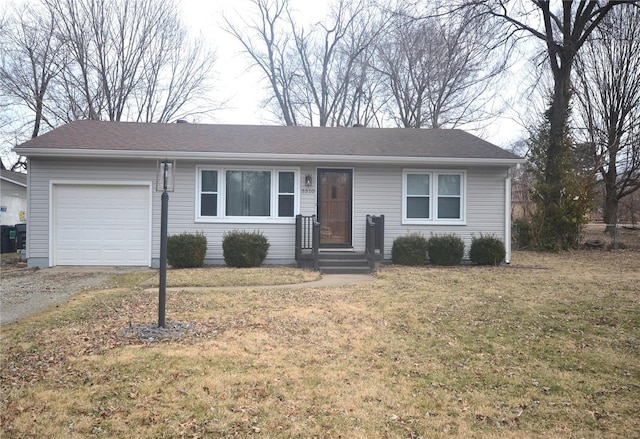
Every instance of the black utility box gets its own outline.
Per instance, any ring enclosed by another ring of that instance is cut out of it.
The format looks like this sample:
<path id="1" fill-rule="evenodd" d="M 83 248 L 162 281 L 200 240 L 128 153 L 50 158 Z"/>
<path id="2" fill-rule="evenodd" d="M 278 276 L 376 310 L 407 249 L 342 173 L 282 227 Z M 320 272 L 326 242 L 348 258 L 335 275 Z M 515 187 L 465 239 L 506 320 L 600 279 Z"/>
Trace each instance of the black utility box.
<path id="1" fill-rule="evenodd" d="M 16 250 L 20 249 L 24 249 L 26 244 L 26 224 L 24 223 L 20 223 L 15 225 L 15 230 L 16 234 L 15 239 L 15 246 Z"/>
<path id="2" fill-rule="evenodd" d="M 15 244 L 16 231 L 15 226 L 1 225 L 0 228 L 0 253 L 14 253 L 16 249 Z"/>

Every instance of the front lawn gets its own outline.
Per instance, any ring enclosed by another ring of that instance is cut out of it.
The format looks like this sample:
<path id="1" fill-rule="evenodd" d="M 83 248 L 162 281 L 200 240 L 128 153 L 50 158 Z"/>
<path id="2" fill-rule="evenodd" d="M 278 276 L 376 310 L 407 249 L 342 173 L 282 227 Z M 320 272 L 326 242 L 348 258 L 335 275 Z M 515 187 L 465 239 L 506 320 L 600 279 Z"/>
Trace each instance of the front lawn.
<path id="1" fill-rule="evenodd" d="M 581 438 L 638 437 L 640 425 L 640 252 L 596 252 L 549 254 L 515 252 L 512 267 L 403 268 L 390 266 L 379 271 L 374 282 L 338 288 L 228 290 L 168 293 L 167 320 L 190 323 L 192 329 L 179 339 L 154 342 L 122 336 L 123 329 L 157 319 L 157 293 L 145 291 L 144 277 L 121 277 L 112 290 L 86 293 L 48 313 L 2 328 L 0 420 L 3 438 L 44 437 L 174 438 L 241 437 L 423 438 L 438 437 L 479 438 Z"/>

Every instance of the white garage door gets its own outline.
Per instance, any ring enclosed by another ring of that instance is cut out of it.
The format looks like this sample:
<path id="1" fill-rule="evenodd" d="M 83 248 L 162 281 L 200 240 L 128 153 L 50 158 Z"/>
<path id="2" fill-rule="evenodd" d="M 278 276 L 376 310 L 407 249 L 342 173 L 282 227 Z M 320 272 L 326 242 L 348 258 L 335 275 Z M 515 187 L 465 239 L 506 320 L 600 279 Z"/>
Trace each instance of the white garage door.
<path id="1" fill-rule="evenodd" d="M 150 266 L 150 186 L 130 185 L 70 185 L 54 184 L 53 189 L 53 202 L 52 247 L 53 265 Z"/>

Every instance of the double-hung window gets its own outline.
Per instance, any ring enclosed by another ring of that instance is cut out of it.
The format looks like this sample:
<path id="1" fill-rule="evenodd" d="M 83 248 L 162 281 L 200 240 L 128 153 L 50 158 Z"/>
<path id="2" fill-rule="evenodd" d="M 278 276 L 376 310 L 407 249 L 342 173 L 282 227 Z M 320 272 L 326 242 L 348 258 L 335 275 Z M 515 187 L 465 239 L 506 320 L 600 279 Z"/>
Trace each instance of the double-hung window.
<path id="1" fill-rule="evenodd" d="M 431 219 L 431 199 L 430 186 L 431 174 L 413 173 L 406 173 L 406 217 L 413 219 Z"/>
<path id="2" fill-rule="evenodd" d="M 462 198 L 462 176 L 459 174 L 437 174 L 438 181 L 437 185 L 438 189 L 437 202 L 437 219 L 451 219 L 458 220 L 462 219 L 462 208 L 461 204 Z"/>
<path id="3" fill-rule="evenodd" d="M 200 180 L 200 207 L 199 216 L 206 217 L 218 217 L 218 171 L 214 170 L 202 170 L 199 176 Z"/>
<path id="4" fill-rule="evenodd" d="M 254 169 L 236 168 L 225 168 L 212 169 L 198 166 L 197 171 L 196 221 L 224 220 L 244 222 L 255 221 L 292 221 L 296 212 L 298 187 L 296 178 L 298 174 L 296 170 L 258 168 Z"/>
<path id="5" fill-rule="evenodd" d="M 417 170 L 405 170 L 403 174 L 403 224 L 435 224 L 439 223 L 460 224 L 465 223 L 465 171 L 439 171 Z"/>
<path id="6" fill-rule="evenodd" d="M 278 207 L 278 217 L 284 218 L 285 217 L 293 217 L 295 209 L 295 173 L 291 171 L 278 171 L 278 195 L 277 199 Z"/>

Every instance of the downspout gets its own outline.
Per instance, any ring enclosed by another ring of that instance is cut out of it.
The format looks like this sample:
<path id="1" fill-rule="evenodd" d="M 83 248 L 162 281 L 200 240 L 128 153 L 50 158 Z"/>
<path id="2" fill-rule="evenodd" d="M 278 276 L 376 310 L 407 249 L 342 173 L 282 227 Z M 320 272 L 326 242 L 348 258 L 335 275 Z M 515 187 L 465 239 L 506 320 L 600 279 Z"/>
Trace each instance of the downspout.
<path id="1" fill-rule="evenodd" d="M 505 225 L 505 230 L 504 234 L 505 240 L 505 262 L 510 265 L 511 261 L 511 195 L 512 168 L 509 168 L 506 175 L 505 180 Z"/>
<path id="2" fill-rule="evenodd" d="M 31 175 L 32 177 L 30 161 L 32 161 L 28 156 L 26 160 L 27 166 L 27 186 L 26 191 L 27 197 L 26 204 L 27 202 L 26 213 L 26 228 L 25 251 L 25 256 L 27 264 L 27 267 L 32 268 L 33 264 L 30 264 L 30 250 L 32 247 L 30 242 L 31 230 L 31 190 L 32 186 L 31 181 Z M 49 221 L 48 227 L 51 228 L 51 222 Z M 51 245 L 50 241 L 48 245 Z"/>

